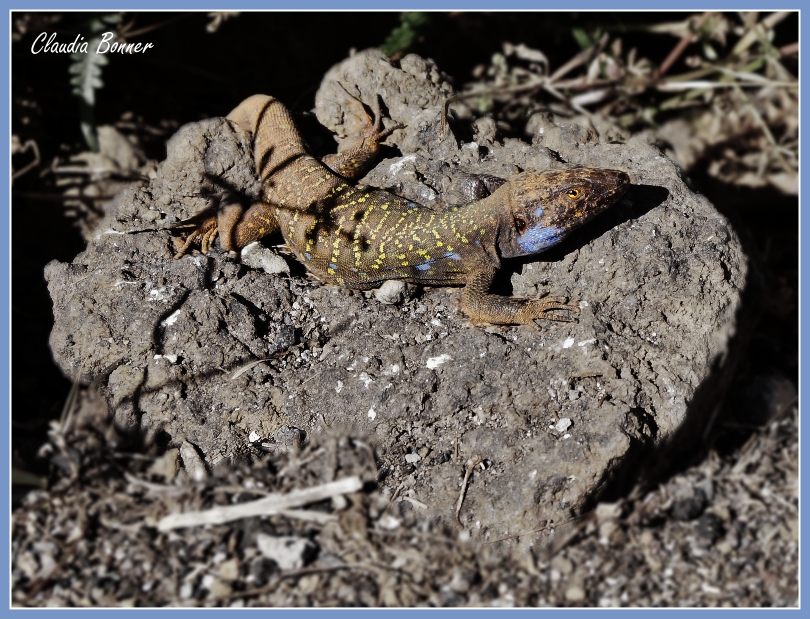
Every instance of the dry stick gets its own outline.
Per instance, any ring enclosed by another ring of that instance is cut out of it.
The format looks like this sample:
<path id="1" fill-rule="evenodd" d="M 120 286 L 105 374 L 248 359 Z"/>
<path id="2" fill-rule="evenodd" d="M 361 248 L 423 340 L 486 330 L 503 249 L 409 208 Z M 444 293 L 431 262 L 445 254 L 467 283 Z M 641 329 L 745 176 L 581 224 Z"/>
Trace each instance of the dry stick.
<path id="1" fill-rule="evenodd" d="M 466 470 L 459 497 L 456 507 L 454 516 L 457 527 L 461 529 L 465 528 L 460 521 L 460 512 L 466 492 L 468 481 L 475 467 L 482 462 L 481 458 L 475 457 L 468 466 Z"/>
<path id="2" fill-rule="evenodd" d="M 524 532 L 517 533 L 512 535 L 493 540 L 486 540 L 481 543 L 484 544 L 492 544 L 528 536 L 532 534 L 551 529 L 553 525 L 545 525 L 539 528 Z"/>
<path id="3" fill-rule="evenodd" d="M 787 56 L 795 54 L 798 54 L 799 48 L 798 42 L 793 43 L 782 46 L 779 50 L 781 56 Z"/>
<path id="4" fill-rule="evenodd" d="M 140 485 L 152 493 L 164 496 L 178 496 L 197 491 L 198 487 L 194 485 L 178 487 L 144 481 L 126 472 L 124 474 L 127 481 L 133 484 Z M 315 511 L 291 509 L 282 509 L 277 511 L 275 515 L 321 524 L 325 524 L 337 520 L 337 516 Z M 273 493 L 269 491 L 256 488 L 246 488 L 239 486 L 220 486 L 213 489 L 214 492 L 222 492 L 236 494 L 259 494 L 264 498 Z"/>
<path id="5" fill-rule="evenodd" d="M 694 27 L 694 31 L 689 32 L 683 36 L 660 66 L 656 70 L 653 76 L 654 81 L 660 79 L 681 55 L 686 48 L 692 41 L 696 31 L 700 29 L 713 12 L 705 12 L 696 23 Z"/>
<path id="6" fill-rule="evenodd" d="M 697 80 L 693 81 L 672 81 L 662 82 L 654 87 L 661 92 L 680 92 L 689 90 L 702 89 L 743 88 L 761 88 L 768 86 L 798 89 L 798 84 L 794 82 L 764 81 L 713 82 L 706 80 Z"/>
<path id="7" fill-rule="evenodd" d="M 604 33 L 602 37 L 592 46 L 580 52 L 554 72 L 549 78 L 549 82 L 554 83 L 568 73 L 579 66 L 588 62 L 599 53 L 603 50 L 609 40 L 609 33 Z"/>
<path id="8" fill-rule="evenodd" d="M 518 532 L 518 533 L 494 540 L 488 540 L 481 543 L 485 544 L 491 544 L 527 536 L 539 532 L 552 529 L 559 525 L 552 523 L 539 528 L 524 532 Z M 563 522 L 558 526 L 564 526 L 576 522 L 576 519 L 572 518 Z"/>
<path id="9" fill-rule="evenodd" d="M 594 516 L 594 512 L 590 512 L 585 518 L 585 519 L 574 527 L 570 534 L 549 550 L 542 558 L 542 562 L 548 562 L 559 552 L 578 537 L 585 528 L 589 522 L 593 520 Z"/>
<path id="10" fill-rule="evenodd" d="M 323 500 L 334 496 L 356 492 L 362 488 L 362 483 L 358 476 L 352 476 L 337 481 L 310 488 L 294 491 L 284 494 L 275 493 L 258 500 L 235 505 L 219 506 L 206 511 L 172 514 L 166 516 L 160 520 L 157 526 L 158 530 L 164 532 L 176 528 L 210 524 L 221 524 L 248 517 L 277 514 L 282 511 Z"/>

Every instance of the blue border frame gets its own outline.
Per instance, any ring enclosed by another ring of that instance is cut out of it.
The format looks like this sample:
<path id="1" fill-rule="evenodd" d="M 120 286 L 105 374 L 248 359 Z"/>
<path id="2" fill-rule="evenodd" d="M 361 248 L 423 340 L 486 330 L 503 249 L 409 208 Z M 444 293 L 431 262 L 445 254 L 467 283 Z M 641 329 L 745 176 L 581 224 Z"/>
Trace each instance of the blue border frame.
<path id="1" fill-rule="evenodd" d="M 520 0 L 505 0 L 495 3 L 490 0 L 476 0 L 441 2 L 407 0 L 385 6 L 378 0 L 351 0 L 338 3 L 313 0 L 262 1 L 249 0 L 239 3 L 239 10 L 370 10 L 374 11 L 389 10 L 503 10 L 561 11 L 559 2 Z M 0 364 L 0 393 L 5 395 L 2 406 L 4 424 L 0 424 L 6 444 L 10 446 L 10 373 L 11 367 L 10 334 L 11 237 L 10 212 L 10 182 L 7 176 L 7 199 L 1 206 L 8 223 L 8 240 L 2 272 L 5 278 L 1 288 L 0 316 L 8 327 L 0 332 L 0 349 L 6 352 Z M 201 1 L 196 3 L 176 1 L 168 3 L 149 0 L 136 6 L 114 6 L 104 1 L 82 1 L 71 3 L 58 0 L 47 2 L 36 1 L 25 3 L 18 0 L 8 5 L 6 37 L 11 35 L 11 11 L 120 10 L 214 10 L 223 8 L 223 2 Z M 762 9 L 762 3 L 748 0 L 713 2 L 711 8 L 702 3 L 677 4 L 671 1 L 655 6 L 655 11 L 752 10 Z M 648 1 L 624 0 L 606 6 L 593 0 L 575 0 L 566 4 L 564 11 L 585 10 L 635 10 L 652 12 Z M 6 73 L 5 94 L 2 103 L 7 119 L 5 144 L 10 144 L 10 38 L 1 53 L 0 59 Z M 2 494 L 4 530 L 10 531 L 10 448 L 2 463 L 2 477 L 8 485 Z M 801 250 L 810 220 L 801 218 L 801 204 L 800 200 L 800 308 L 807 289 L 807 272 Z M 9 562 L 2 562 L 0 581 L 10 584 L 10 537 L 5 534 L 0 542 Z M 801 114 L 806 106 L 807 83 L 810 76 L 806 63 L 800 60 Z M 622 613 L 630 609 L 544 609 L 545 612 L 582 614 L 590 612 Z M 407 609 L 381 611 L 414 613 L 421 612 L 451 614 L 457 616 L 475 610 Z M 271 612 L 286 614 L 313 614 L 320 611 L 313 609 L 266 609 Z M 201 609 L 128 610 L 140 615 L 149 612 L 167 613 L 201 611 Z M 801 9 L 801 4 L 795 0 L 790 0 L 765 11 Z M 801 332 L 803 310 L 800 314 L 800 357 L 806 348 L 807 336 Z M 6 147 L 0 156 L 5 169 L 10 170 L 10 151 Z M 61 609 L 57 612 L 79 617 L 89 609 Z M 800 496 L 806 493 L 809 482 L 804 474 L 800 478 Z M 17 612 L 40 614 L 50 611 L 42 609 L 12 609 Z M 809 371 L 800 366 L 800 392 Z M 237 613 L 237 609 L 206 609 L 202 612 Z M 328 612 L 348 617 L 354 610 L 329 610 Z M 691 609 L 702 613 L 722 612 L 722 609 Z M 800 16 L 800 41 L 807 29 Z M 807 580 L 800 568 L 800 592 Z M 758 615 L 773 609 L 750 610 Z M 3 606 L 10 608 L 10 592 Z M 538 612 L 531 609 L 520 609 L 512 612 Z M 685 609 L 678 610 L 666 609 L 670 612 L 684 613 Z M 804 430 L 800 434 L 800 444 L 804 443 Z M 801 132 L 801 145 L 808 142 Z M 800 183 L 805 180 L 805 174 L 800 171 Z M 800 536 L 800 554 L 805 545 Z M 800 511 L 801 524 L 805 521 Z M 501 613 L 507 610 L 489 610 Z"/>

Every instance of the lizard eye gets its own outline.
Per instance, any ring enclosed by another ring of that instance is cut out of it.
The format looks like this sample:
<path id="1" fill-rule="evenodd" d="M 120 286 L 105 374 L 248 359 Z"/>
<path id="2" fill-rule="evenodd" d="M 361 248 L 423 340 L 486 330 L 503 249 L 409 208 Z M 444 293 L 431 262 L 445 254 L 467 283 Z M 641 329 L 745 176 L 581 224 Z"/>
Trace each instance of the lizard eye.
<path id="1" fill-rule="evenodd" d="M 516 228 L 519 234 L 524 234 L 527 228 L 527 224 L 526 220 L 521 217 L 517 216 L 514 219 Z"/>
<path id="2" fill-rule="evenodd" d="M 572 189 L 567 192 L 567 196 L 572 199 L 576 199 L 580 194 L 580 190 L 576 189 Z"/>

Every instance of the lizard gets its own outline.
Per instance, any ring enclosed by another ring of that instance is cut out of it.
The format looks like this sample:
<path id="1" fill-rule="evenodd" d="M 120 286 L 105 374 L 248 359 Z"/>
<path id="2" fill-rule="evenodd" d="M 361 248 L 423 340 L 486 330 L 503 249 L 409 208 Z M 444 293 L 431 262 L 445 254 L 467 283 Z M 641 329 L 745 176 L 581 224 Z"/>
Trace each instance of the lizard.
<path id="1" fill-rule="evenodd" d="M 568 234 L 617 202 L 631 185 L 629 175 L 623 171 L 597 168 L 578 168 L 519 174 L 508 180 L 486 198 L 438 211 L 382 190 L 354 183 L 377 155 L 381 142 L 395 129 L 384 129 L 378 102 L 373 109 L 374 118 L 367 113 L 363 130 L 343 143 L 337 152 L 319 160 L 309 154 L 288 109 L 276 98 L 256 94 L 238 105 L 226 118 L 252 135 L 254 162 L 262 185 L 263 199 L 244 210 L 233 202 L 202 221 L 185 240 L 175 257 L 180 258 L 195 243 L 206 253 L 218 234 L 221 248 L 232 253 L 263 237 L 280 232 L 289 250 L 320 281 L 359 290 L 369 290 L 390 279 L 431 286 L 464 285 L 460 306 L 474 324 L 534 324 L 535 319 L 573 321 L 566 312 L 579 313 L 579 306 L 547 298 L 520 298 L 490 294 L 490 288 L 504 259 L 537 254 L 561 242 Z"/>

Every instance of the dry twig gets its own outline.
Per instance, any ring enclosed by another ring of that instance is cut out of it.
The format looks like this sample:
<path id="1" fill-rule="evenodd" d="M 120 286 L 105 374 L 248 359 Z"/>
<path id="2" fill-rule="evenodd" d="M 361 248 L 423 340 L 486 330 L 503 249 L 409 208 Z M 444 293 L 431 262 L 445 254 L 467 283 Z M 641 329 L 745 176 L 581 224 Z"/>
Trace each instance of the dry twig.
<path id="1" fill-rule="evenodd" d="M 258 500 L 229 506 L 219 506 L 205 511 L 171 514 L 161 519 L 156 527 L 163 532 L 177 528 L 211 524 L 221 524 L 248 517 L 277 514 L 291 508 L 358 491 L 362 488 L 362 482 L 356 475 L 310 488 L 282 494 L 275 493 Z"/>

